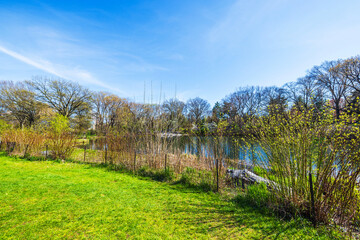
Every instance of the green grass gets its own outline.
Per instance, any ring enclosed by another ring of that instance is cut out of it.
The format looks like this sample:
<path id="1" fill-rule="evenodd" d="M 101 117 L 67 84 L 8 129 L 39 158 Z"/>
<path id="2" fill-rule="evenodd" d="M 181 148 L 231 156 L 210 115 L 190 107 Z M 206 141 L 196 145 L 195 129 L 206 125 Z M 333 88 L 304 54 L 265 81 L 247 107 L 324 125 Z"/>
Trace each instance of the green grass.
<path id="1" fill-rule="evenodd" d="M 81 139 L 76 139 L 76 143 L 79 144 L 89 144 L 89 139 L 85 138 L 87 139 L 79 138 Z"/>
<path id="2" fill-rule="evenodd" d="M 128 174 L 111 171 L 104 168 L 70 162 L 62 163 L 51 161 L 31 161 L 0 155 L 0 239 L 163 239 L 207 239 L 211 238 L 226 239 L 328 239 L 333 237 L 311 227 L 304 221 L 283 221 L 246 205 L 238 205 L 231 201 L 223 199 L 220 195 L 202 192 L 179 185 L 172 185 L 139 178 Z"/>

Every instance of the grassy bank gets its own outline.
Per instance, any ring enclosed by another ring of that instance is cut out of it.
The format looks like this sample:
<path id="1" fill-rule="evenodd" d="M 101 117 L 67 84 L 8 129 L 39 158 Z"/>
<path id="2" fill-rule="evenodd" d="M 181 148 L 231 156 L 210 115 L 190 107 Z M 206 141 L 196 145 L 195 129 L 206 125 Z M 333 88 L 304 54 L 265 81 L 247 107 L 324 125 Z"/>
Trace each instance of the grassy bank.
<path id="1" fill-rule="evenodd" d="M 172 185 L 139 178 L 134 176 L 84 164 L 70 163 L 60 163 L 52 161 L 31 161 L 0 155 L 0 239 L 107 239 L 207 239 L 211 238 L 226 239 L 324 239 L 335 238 L 319 230 L 315 230 L 303 221 L 283 221 L 263 213 L 245 204 L 238 205 L 231 201 L 226 200 L 215 194 L 202 192 L 179 185 Z"/>

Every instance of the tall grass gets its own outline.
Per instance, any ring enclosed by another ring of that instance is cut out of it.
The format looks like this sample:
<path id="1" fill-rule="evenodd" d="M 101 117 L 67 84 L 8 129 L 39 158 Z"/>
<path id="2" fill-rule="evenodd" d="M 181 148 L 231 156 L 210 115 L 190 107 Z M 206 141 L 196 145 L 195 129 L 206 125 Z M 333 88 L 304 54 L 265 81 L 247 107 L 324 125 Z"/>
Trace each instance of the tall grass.
<path id="1" fill-rule="evenodd" d="M 3 131 L 1 135 L 1 139 L 2 143 L 6 146 L 6 150 L 9 154 L 20 155 L 25 157 L 27 156 L 34 155 L 39 156 L 39 154 L 43 148 L 46 140 L 45 136 L 37 131 L 27 128 L 21 129 L 8 129 Z"/>
<path id="2" fill-rule="evenodd" d="M 49 125 L 43 128 L 36 129 L 34 128 L 21 128 L 17 129 L 15 128 L 4 130 L 1 135 L 1 141 L 6 147 L 7 154 L 17 155 L 25 157 L 34 156 L 42 156 L 46 155 L 51 156 L 56 159 L 68 159 L 74 150 L 76 143 L 76 136 L 73 131 L 69 127 L 68 119 L 60 115 L 59 115 L 50 121 Z"/>

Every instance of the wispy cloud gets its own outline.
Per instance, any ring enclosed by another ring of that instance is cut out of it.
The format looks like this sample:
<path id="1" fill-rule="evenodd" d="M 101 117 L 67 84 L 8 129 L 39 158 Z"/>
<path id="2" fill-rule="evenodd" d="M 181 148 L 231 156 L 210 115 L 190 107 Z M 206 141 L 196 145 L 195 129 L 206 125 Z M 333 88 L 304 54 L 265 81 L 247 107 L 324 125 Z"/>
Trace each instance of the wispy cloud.
<path id="1" fill-rule="evenodd" d="M 122 94 L 125 94 L 125 92 L 120 90 L 100 81 L 89 72 L 83 69 L 79 68 L 72 68 L 66 67 L 62 65 L 57 65 L 45 60 L 33 60 L 33 58 L 28 57 L 14 51 L 8 49 L 0 45 L 0 52 L 1 52 L 18 60 L 43 71 L 64 79 L 77 81 L 83 84 L 91 84 L 102 87 L 109 90 L 115 91 Z"/>
<path id="2" fill-rule="evenodd" d="M 39 69 L 44 71 L 55 75 L 59 77 L 64 77 L 59 73 L 51 66 L 47 63 L 44 62 L 42 63 L 32 60 L 29 58 L 13 51 L 1 46 L 0 47 L 0 51 L 20 61 Z"/>
<path id="3" fill-rule="evenodd" d="M 246 37 L 253 26 L 263 20 L 265 16 L 275 8 L 281 3 L 285 0 L 273 0 L 269 1 L 265 4 L 260 5 L 254 1 L 237 0 L 234 4 L 230 6 L 224 16 L 220 17 L 218 21 L 213 25 L 209 32 L 207 36 L 207 41 L 212 45 L 218 45 L 224 46 L 233 47 L 234 44 L 239 45 L 240 42 Z M 254 11 L 249 11 L 249 9 L 257 9 Z"/>
<path id="4" fill-rule="evenodd" d="M 121 51 L 116 51 L 107 58 L 111 57 L 110 58 L 118 59 L 118 62 L 122 62 L 123 66 L 121 67 L 124 71 L 141 72 L 165 71 L 166 71 L 170 70 L 168 68 L 164 67 L 154 64 L 148 62 L 141 57 L 134 54 L 129 53 Z"/>

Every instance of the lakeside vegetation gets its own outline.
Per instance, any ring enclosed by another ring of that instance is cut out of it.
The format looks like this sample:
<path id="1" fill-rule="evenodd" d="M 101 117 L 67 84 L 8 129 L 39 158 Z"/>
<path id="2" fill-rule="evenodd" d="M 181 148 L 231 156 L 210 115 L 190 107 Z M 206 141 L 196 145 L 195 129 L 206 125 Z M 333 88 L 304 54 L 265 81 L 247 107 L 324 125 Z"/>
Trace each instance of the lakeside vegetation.
<path id="1" fill-rule="evenodd" d="M 1 118 L 0 122 L 1 148 L 9 155 L 15 155 L 27 158 L 49 158 L 66 160 L 70 159 L 107 165 L 163 181 L 176 181 L 216 192 L 226 192 L 233 185 L 226 174 L 226 168 L 244 168 L 243 160 L 227 158 L 222 145 L 225 137 L 232 137 L 244 151 L 256 151 L 251 163 L 254 171 L 272 181 L 268 188 L 261 185 L 249 186 L 245 193 L 259 208 L 266 207 L 280 216 L 295 219 L 300 217 L 309 219 L 315 225 L 340 226 L 348 232 L 358 232 L 360 227 L 359 181 L 360 167 L 360 132 L 358 123 L 360 118 L 360 57 L 354 57 L 349 59 L 326 62 L 310 70 L 306 76 L 282 87 L 244 87 L 227 96 L 210 110 L 210 105 L 205 99 L 195 98 L 185 103 L 177 99 L 167 100 L 160 104 L 135 103 L 109 93 L 91 92 L 78 84 L 59 79 L 37 77 L 30 81 L 15 83 L 8 81 L 0 84 Z M 179 133 L 197 136 L 212 136 L 212 143 L 198 150 L 196 155 L 186 154 L 172 147 L 170 133 Z M 98 140 L 102 149 L 92 150 L 79 148 L 79 140 L 89 135 Z M 258 148 L 251 148 L 256 143 Z"/>

